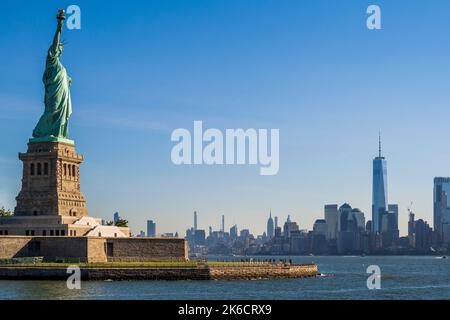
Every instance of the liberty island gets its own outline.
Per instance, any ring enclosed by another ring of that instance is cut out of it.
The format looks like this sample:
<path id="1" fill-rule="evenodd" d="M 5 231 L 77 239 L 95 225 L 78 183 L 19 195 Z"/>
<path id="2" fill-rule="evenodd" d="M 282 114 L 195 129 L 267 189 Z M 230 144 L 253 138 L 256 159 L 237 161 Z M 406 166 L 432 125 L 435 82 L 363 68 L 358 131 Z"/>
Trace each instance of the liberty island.
<path id="1" fill-rule="evenodd" d="M 65 17 L 64 10 L 59 10 L 57 16 L 57 25 L 55 34 L 47 55 L 43 80 L 45 89 L 44 110 L 28 142 L 27 152 L 18 154 L 23 164 L 21 189 L 16 199 L 17 203 L 12 216 L 0 217 L 0 279 L 67 279 L 67 267 L 79 266 L 82 280 L 128 280 L 132 279 L 147 280 L 187 280 L 278 278 L 294 278 L 311 277 L 318 274 L 317 265 L 310 263 L 302 264 L 262 261 L 256 263 L 250 262 L 208 263 L 204 261 L 189 261 L 187 240 L 174 237 L 132 237 L 128 226 L 105 225 L 101 219 L 89 216 L 84 195 L 81 191 L 80 166 L 85 158 L 76 152 L 74 140 L 69 139 L 69 119 L 72 113 L 71 87 L 72 81 L 60 60 L 64 46 L 60 41 Z"/>
<path id="2" fill-rule="evenodd" d="M 12 217 L 0 217 L 0 259 L 13 261 L 15 259 L 33 258 L 43 262 L 76 262 L 80 263 L 133 262 L 185 262 L 187 258 L 186 240 L 182 239 L 168 238 L 132 238 L 128 226 L 105 225 L 101 219 L 88 216 L 88 211 L 84 195 L 81 191 L 81 183 L 80 166 L 85 158 L 76 152 L 74 141 L 69 139 L 69 119 L 72 113 L 72 105 L 70 89 L 72 81 L 60 60 L 63 50 L 61 37 L 65 15 L 64 10 L 59 10 L 56 17 L 57 23 L 56 31 L 47 54 L 43 79 L 45 90 L 44 111 L 32 133 L 27 152 L 19 154 L 19 158 L 23 163 L 21 190 L 16 198 L 17 203 Z"/>

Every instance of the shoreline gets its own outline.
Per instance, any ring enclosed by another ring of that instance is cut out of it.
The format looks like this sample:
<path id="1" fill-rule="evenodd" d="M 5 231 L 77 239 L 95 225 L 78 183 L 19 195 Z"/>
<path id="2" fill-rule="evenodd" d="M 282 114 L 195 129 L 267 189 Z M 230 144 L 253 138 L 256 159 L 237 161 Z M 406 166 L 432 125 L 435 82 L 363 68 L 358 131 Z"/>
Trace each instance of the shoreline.
<path id="1" fill-rule="evenodd" d="M 105 265 L 79 265 L 81 280 L 114 280 L 118 281 L 123 280 L 168 280 L 172 281 L 179 280 L 240 280 L 263 279 L 280 279 L 313 277 L 319 275 L 318 268 L 316 264 L 249 263 L 214 263 L 210 264 L 199 264 L 196 266 L 188 265 L 184 266 L 180 265 L 174 266 L 145 266 Z M 68 271 L 68 266 L 77 266 L 77 264 L 56 266 L 55 264 L 38 264 L 34 265 L 0 265 L 0 280 L 66 280 L 73 272 Z"/>

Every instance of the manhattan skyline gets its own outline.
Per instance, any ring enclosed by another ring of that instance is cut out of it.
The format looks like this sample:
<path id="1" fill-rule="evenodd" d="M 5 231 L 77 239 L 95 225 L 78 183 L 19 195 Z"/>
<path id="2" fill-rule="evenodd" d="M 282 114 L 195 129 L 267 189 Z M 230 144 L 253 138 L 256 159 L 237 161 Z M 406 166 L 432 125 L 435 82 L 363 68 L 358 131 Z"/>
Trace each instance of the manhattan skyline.
<path id="1" fill-rule="evenodd" d="M 450 131 L 444 120 L 450 117 L 449 102 L 450 46 L 442 30 L 450 26 L 446 15 L 450 6 L 447 1 L 434 1 L 425 7 L 404 2 L 376 1 L 383 11 L 383 30 L 370 32 L 365 26 L 367 2 L 360 1 L 332 4 L 327 1 L 269 1 L 264 4 L 237 1 L 199 2 L 187 5 L 180 1 L 143 3 L 138 6 L 122 6 L 114 3 L 78 1 L 82 14 L 82 29 L 66 33 L 67 46 L 81 49 L 67 51 L 62 59 L 73 75 L 73 104 L 77 111 L 73 115 L 69 134 L 88 161 L 82 165 L 82 190 L 86 195 L 90 215 L 108 218 L 118 210 L 135 233 L 144 228 L 146 220 L 155 219 L 160 230 L 183 232 L 191 223 L 193 210 L 199 211 L 199 228 L 219 229 L 221 216 L 226 215 L 228 226 L 235 224 L 262 234 L 270 210 L 284 222 L 289 214 L 304 229 L 310 229 L 316 219 L 322 218 L 324 204 L 349 202 L 363 211 L 367 220 L 371 218 L 372 160 L 377 154 L 378 131 L 383 133 L 383 154 L 389 161 L 388 177 L 389 203 L 399 204 L 399 233 L 406 234 L 407 208 L 412 201 L 415 214 L 431 223 L 433 211 L 433 177 L 450 176 L 450 154 L 445 147 Z M 42 108 L 42 69 L 52 25 L 48 15 L 55 10 L 52 3 L 19 4 L 4 0 L 0 6 L 0 36 L 8 47 L 0 51 L 0 58 L 5 61 L 0 74 L 0 117 L 4 134 L 0 141 L 0 205 L 14 210 L 21 168 L 16 152 L 22 151 Z M 170 162 L 170 133 L 177 128 L 190 128 L 194 120 L 203 120 L 207 128 L 280 128 L 280 171 L 275 177 L 260 177 L 255 167 L 175 166 Z M 10 12 L 21 12 L 19 18 Z"/>

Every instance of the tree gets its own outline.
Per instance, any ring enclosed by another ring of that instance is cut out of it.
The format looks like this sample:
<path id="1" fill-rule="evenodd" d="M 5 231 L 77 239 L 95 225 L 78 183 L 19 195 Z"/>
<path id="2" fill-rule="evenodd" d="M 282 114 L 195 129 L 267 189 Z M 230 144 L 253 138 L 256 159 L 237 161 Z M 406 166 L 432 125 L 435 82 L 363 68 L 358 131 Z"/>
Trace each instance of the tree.
<path id="1" fill-rule="evenodd" d="M 9 217 L 13 216 L 13 212 L 10 210 L 6 209 L 3 207 L 1 207 L 0 210 L 0 217 Z"/>
<path id="2" fill-rule="evenodd" d="M 113 226 L 114 224 L 114 222 L 112 221 L 107 221 L 105 225 L 108 226 Z"/>
<path id="3" fill-rule="evenodd" d="M 115 222 L 115 226 L 120 227 L 128 227 L 128 221 L 124 219 L 119 219 Z"/>

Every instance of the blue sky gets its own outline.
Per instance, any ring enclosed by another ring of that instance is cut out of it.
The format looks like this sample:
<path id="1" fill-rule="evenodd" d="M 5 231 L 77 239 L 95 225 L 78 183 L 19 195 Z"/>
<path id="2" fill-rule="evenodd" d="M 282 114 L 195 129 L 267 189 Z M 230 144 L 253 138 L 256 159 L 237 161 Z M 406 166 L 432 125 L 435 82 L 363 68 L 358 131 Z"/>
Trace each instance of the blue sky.
<path id="1" fill-rule="evenodd" d="M 13 209 L 20 186 L 21 166 L 16 153 L 26 151 L 26 143 L 43 109 L 43 85 L 41 81 L 46 53 L 54 34 L 56 8 L 76 4 L 81 8 L 82 30 L 64 30 L 63 38 L 67 41 L 62 60 L 72 78 L 72 99 L 74 112 L 70 120 L 70 136 L 85 159 L 82 169 L 82 190 L 86 195 L 90 215 L 109 219 L 116 210 L 129 220 L 134 232 L 144 229 L 146 219 L 156 220 L 158 232 L 183 232 L 192 222 L 192 211 L 198 210 L 200 227 L 219 229 L 220 215 L 225 214 L 227 228 L 233 224 L 262 233 L 270 209 L 283 222 L 289 214 L 301 227 L 310 229 L 315 219 L 323 217 L 323 204 L 348 202 L 364 211 L 370 220 L 372 158 L 376 156 L 378 132 L 382 130 L 383 152 L 388 161 L 389 203 L 399 203 L 401 233 L 406 233 L 407 207 L 412 200 L 416 215 L 432 223 L 432 181 L 434 176 L 450 176 L 450 152 L 448 146 L 450 110 L 450 44 L 448 40 L 450 3 L 445 0 L 421 1 L 290 1 L 280 0 L 162 1 L 58 1 L 58 5 L 49 1 L 1 1 L 0 8 L 0 119 L 2 125 L 0 144 L 0 204 Z M 203 120 L 205 128 L 280 128 L 280 170 L 277 176 L 260 176 L 258 166 L 174 166 L 170 160 L 170 133 L 177 128 L 192 128 L 193 120 Z M 382 31 L 369 31 L 366 27 L 366 7 L 377 3 L 382 9 Z"/>

